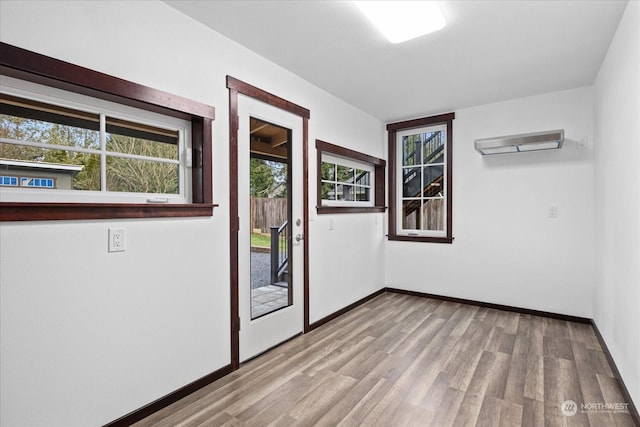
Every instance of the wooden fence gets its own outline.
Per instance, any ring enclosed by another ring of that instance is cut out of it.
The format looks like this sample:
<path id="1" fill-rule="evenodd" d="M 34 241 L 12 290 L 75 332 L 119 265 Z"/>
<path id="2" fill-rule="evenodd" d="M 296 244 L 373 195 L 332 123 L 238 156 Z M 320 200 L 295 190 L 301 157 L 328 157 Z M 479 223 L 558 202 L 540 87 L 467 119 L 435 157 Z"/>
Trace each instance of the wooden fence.
<path id="1" fill-rule="evenodd" d="M 438 199 L 426 200 L 421 209 L 419 206 L 420 201 L 410 202 L 409 204 L 405 204 L 403 211 L 403 228 L 415 230 L 444 230 L 445 225 L 444 222 L 444 200 Z"/>
<path id="2" fill-rule="evenodd" d="M 287 219 L 287 198 L 263 198 L 251 197 L 251 227 L 252 231 L 259 229 L 261 233 L 267 234 L 270 233 L 270 227 L 275 226 L 281 226 Z"/>

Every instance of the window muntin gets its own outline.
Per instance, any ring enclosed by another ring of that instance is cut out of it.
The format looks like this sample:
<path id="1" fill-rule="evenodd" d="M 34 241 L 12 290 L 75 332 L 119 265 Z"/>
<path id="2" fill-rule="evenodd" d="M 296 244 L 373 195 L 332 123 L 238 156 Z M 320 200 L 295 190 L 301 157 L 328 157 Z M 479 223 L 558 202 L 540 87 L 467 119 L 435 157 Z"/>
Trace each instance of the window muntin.
<path id="1" fill-rule="evenodd" d="M 81 166 L 81 170 L 74 172 L 72 185 L 41 193 L 33 189 L 28 193 L 22 188 L 3 188 L 0 201 L 110 202 L 143 203 L 149 202 L 190 203 L 190 175 L 185 155 L 190 137 L 190 125 L 187 121 L 7 77 L 2 75 L 2 93 L 0 97 L 0 158 L 29 164 L 8 166 L 0 164 L 0 172 L 5 173 L 10 169 L 12 173 L 36 177 L 38 169 L 50 164 L 65 166 Z"/>
<path id="2" fill-rule="evenodd" d="M 397 146 L 397 157 L 399 161 L 397 187 L 399 214 L 397 227 L 398 233 L 407 235 L 444 236 L 446 232 L 446 201 L 447 187 L 446 178 L 447 166 L 446 157 L 447 125 L 435 125 L 401 131 L 396 134 Z"/>
<path id="3" fill-rule="evenodd" d="M 374 168 L 370 165 L 326 154 L 323 154 L 321 165 L 321 197 L 323 206 L 373 206 L 372 192 L 371 183 L 373 182 Z"/>

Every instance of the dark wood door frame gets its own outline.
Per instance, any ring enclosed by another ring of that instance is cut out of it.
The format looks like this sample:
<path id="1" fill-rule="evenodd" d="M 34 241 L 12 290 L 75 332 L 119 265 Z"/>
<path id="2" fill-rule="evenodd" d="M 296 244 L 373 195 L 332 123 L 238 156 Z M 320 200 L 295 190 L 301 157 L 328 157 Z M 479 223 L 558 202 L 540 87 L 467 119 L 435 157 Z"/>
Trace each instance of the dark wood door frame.
<path id="1" fill-rule="evenodd" d="M 303 332 L 309 332 L 309 287 L 308 262 L 309 258 L 308 229 L 308 123 L 310 116 L 310 110 L 230 76 L 227 76 L 226 84 L 229 91 L 229 164 L 230 216 L 230 293 L 231 317 L 230 321 L 231 333 L 231 365 L 233 370 L 238 369 L 239 365 L 239 303 L 238 292 L 239 288 L 238 271 L 238 255 L 239 241 L 238 237 L 239 225 L 238 190 L 238 94 L 252 98 L 301 117 L 303 122 L 303 131 L 302 140 L 303 148 L 303 254 L 304 258 L 303 285 L 303 322 Z"/>

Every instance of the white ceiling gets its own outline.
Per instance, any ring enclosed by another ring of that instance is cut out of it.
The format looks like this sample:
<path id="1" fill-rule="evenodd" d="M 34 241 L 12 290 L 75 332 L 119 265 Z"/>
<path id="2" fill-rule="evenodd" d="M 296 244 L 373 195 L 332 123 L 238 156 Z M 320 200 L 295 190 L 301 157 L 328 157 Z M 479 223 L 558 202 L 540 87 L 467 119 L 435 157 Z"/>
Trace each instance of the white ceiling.
<path id="1" fill-rule="evenodd" d="M 451 111 L 465 107 L 592 84 L 626 5 L 626 1 L 605 0 L 551 1 L 439 1 L 448 23 L 444 29 L 401 44 L 389 44 L 350 1 L 236 1 L 166 0 L 168 4 L 233 40 L 355 106 L 386 122 Z"/>

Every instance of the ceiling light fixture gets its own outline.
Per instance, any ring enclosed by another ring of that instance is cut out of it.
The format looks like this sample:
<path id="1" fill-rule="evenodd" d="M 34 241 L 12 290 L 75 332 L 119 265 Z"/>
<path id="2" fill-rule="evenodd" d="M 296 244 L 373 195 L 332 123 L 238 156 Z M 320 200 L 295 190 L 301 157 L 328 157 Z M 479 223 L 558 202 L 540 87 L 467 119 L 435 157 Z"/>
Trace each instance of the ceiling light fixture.
<path id="1" fill-rule="evenodd" d="M 445 19 L 436 1 L 354 1 L 355 4 L 365 15 L 385 36 L 392 43 L 400 43 L 440 29 L 445 26 Z"/>
<path id="2" fill-rule="evenodd" d="M 499 137 L 479 139 L 474 142 L 475 149 L 483 155 L 510 153 L 531 151 L 553 149 L 557 149 L 561 148 L 564 140 L 564 129 L 547 131 Z"/>

